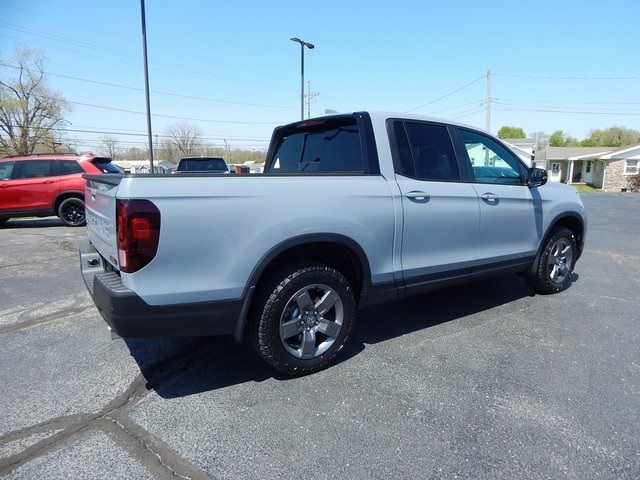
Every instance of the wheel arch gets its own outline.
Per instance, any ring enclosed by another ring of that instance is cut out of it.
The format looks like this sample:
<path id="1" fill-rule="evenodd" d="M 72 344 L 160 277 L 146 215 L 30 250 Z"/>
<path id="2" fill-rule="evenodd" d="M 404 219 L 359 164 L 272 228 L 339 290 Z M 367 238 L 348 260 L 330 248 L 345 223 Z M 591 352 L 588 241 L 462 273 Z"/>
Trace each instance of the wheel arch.
<path id="1" fill-rule="evenodd" d="M 252 302 L 256 300 L 255 291 L 259 291 L 261 284 L 268 278 L 271 273 L 276 271 L 289 261 L 304 260 L 318 261 L 334 268 L 347 277 L 354 291 L 358 303 L 362 303 L 371 285 L 371 273 L 369 261 L 364 250 L 358 242 L 344 235 L 329 233 L 317 233 L 297 236 L 286 240 L 275 246 L 264 255 L 253 269 L 244 293 L 245 303 L 235 333 L 236 340 L 240 341 L 244 335 L 244 331 L 247 323 L 248 315 L 251 310 Z"/>
<path id="2" fill-rule="evenodd" d="M 84 195 L 84 191 L 72 190 L 67 190 L 59 193 L 56 197 L 53 204 L 53 209 L 57 216 L 58 209 L 61 203 L 68 198 L 76 198 L 80 199 L 84 201 L 85 196 Z"/>
<path id="3" fill-rule="evenodd" d="M 538 249 L 537 254 L 528 274 L 533 275 L 537 271 L 542 252 L 549 237 L 556 228 L 561 226 L 567 228 L 572 231 L 575 237 L 578 250 L 578 256 L 576 260 L 581 256 L 584 244 L 585 224 L 583 216 L 576 212 L 563 212 L 554 217 L 546 230 Z"/>

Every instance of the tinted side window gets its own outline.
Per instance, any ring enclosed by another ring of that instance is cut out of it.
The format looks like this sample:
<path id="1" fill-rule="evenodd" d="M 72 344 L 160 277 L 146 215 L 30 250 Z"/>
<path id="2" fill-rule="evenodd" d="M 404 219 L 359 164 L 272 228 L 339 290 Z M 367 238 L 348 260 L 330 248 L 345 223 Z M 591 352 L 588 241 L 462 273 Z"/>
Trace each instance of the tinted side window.
<path id="1" fill-rule="evenodd" d="M 406 131 L 407 133 L 415 168 L 415 178 L 422 180 L 443 181 L 460 181 L 460 175 L 452 143 L 447 126 L 415 122 L 405 122 Z"/>
<path id="2" fill-rule="evenodd" d="M 73 174 L 84 173 L 84 171 L 77 161 L 73 160 L 59 160 L 58 163 L 60 171 L 60 175 L 68 175 Z"/>
<path id="3" fill-rule="evenodd" d="M 104 173 L 116 173 L 120 174 L 124 171 L 119 167 L 111 162 L 111 160 L 105 161 L 107 160 L 99 160 L 97 159 L 92 162 L 94 166 L 101 170 Z"/>
<path id="4" fill-rule="evenodd" d="M 303 143 L 305 136 L 304 132 L 283 137 L 274 157 L 275 159 L 271 170 L 278 172 L 293 172 L 298 171 Z"/>
<path id="5" fill-rule="evenodd" d="M 485 183 L 519 185 L 523 185 L 523 169 L 516 157 L 507 149 L 491 138 L 479 133 L 467 130 L 459 129 L 461 137 L 472 165 L 476 183 Z"/>
<path id="6" fill-rule="evenodd" d="M 276 172 L 363 172 L 364 168 L 358 126 L 354 124 L 334 125 L 317 128 L 304 132 L 297 133 L 286 136 L 282 139 L 274 157 L 271 171 Z"/>
<path id="7" fill-rule="evenodd" d="M 404 176 L 415 178 L 415 169 L 411 150 L 404 125 L 404 123 L 398 121 L 393 124 L 396 145 L 399 157 L 399 170 L 397 173 Z"/>
<path id="8" fill-rule="evenodd" d="M 14 172 L 14 178 L 19 179 L 23 179 L 47 177 L 53 175 L 53 165 L 55 161 L 51 160 L 28 160 L 16 162 L 17 172 Z"/>
<path id="9" fill-rule="evenodd" d="M 14 166 L 14 162 L 3 162 L 1 163 L 0 164 L 0 181 L 3 180 L 7 180 L 11 178 L 12 173 Z"/>

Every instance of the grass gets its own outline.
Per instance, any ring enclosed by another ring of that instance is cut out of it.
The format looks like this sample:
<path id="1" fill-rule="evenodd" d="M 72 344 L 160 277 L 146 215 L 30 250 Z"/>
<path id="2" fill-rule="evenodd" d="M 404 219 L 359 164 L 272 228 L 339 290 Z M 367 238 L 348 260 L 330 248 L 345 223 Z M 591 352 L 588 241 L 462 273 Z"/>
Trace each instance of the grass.
<path id="1" fill-rule="evenodd" d="M 601 189 L 585 184 L 571 184 L 571 186 L 575 188 L 578 192 L 582 193 L 601 192 Z"/>

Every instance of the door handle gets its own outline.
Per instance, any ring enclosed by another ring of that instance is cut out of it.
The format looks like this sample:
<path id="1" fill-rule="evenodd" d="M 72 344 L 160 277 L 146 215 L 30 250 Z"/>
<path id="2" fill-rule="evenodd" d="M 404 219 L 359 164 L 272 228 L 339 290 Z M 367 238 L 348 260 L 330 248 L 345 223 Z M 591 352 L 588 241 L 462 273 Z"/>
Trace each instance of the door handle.
<path id="1" fill-rule="evenodd" d="M 48 180 L 43 182 L 46 184 L 50 184 L 54 182 L 53 180 Z"/>
<path id="2" fill-rule="evenodd" d="M 430 195 L 422 191 L 411 191 L 406 194 L 406 197 L 410 199 L 421 201 L 427 201 L 430 199 Z"/>
<path id="3" fill-rule="evenodd" d="M 497 201 L 499 197 L 496 194 L 492 193 L 485 193 L 481 195 L 481 198 L 484 200 L 494 202 L 492 201 Z"/>
<path id="4" fill-rule="evenodd" d="M 7 188 L 10 186 L 8 185 L 4 185 L 0 184 L 0 188 Z"/>

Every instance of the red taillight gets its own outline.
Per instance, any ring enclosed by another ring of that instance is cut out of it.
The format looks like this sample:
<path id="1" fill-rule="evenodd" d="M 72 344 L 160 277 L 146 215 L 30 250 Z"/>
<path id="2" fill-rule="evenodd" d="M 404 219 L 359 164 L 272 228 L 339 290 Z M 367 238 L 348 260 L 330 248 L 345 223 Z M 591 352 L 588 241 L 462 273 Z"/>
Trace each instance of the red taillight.
<path id="1" fill-rule="evenodd" d="M 151 262 L 156 255 L 159 241 L 160 225 L 160 213 L 157 207 L 151 202 L 147 200 L 116 200 L 116 205 L 118 256 L 119 267 L 122 272 L 131 273 L 138 271 Z"/>

